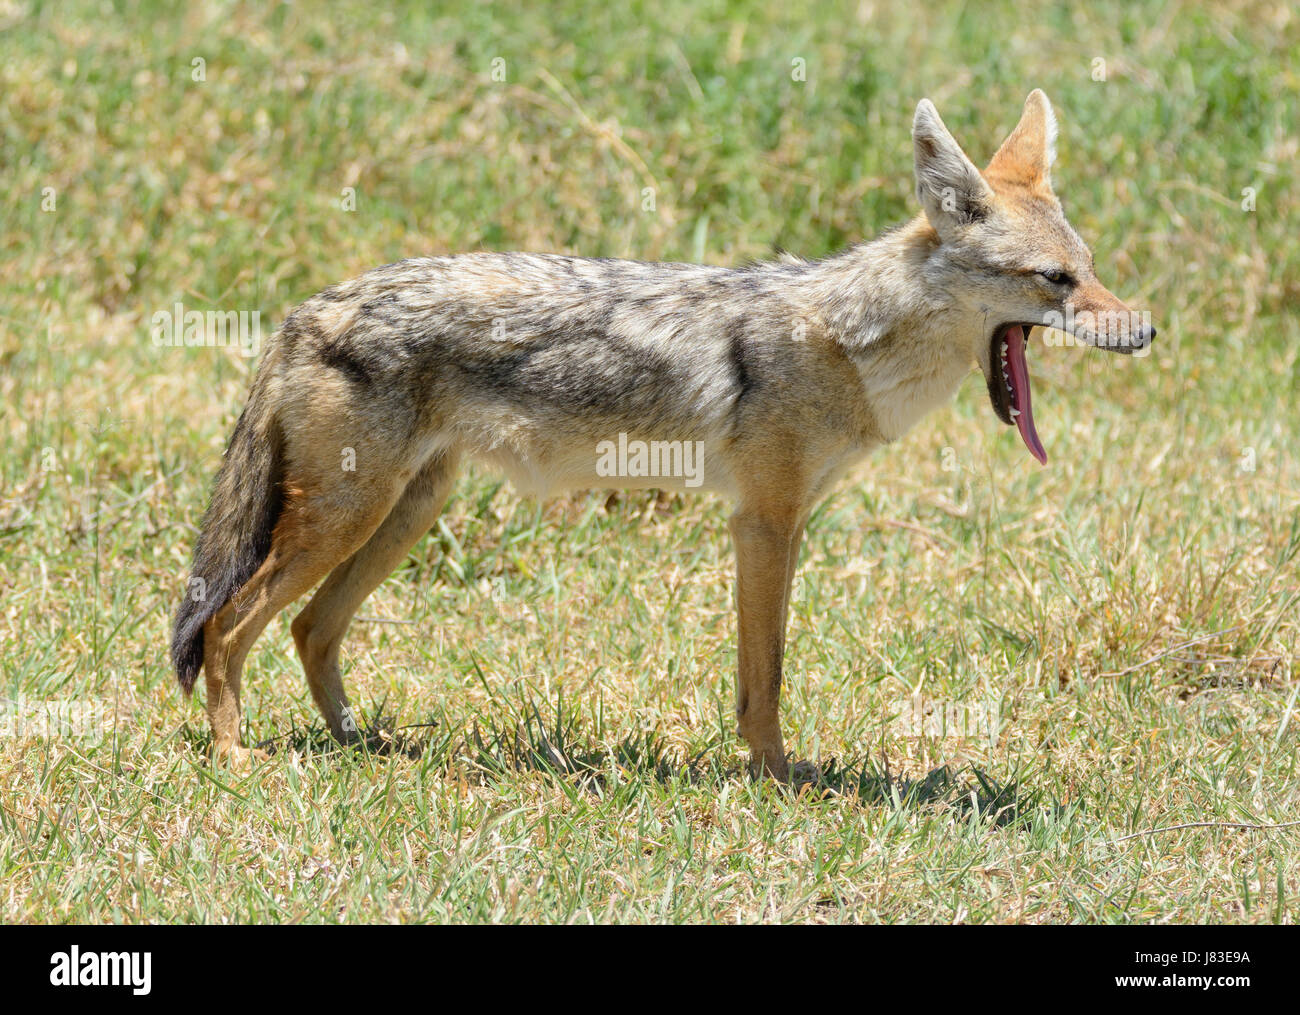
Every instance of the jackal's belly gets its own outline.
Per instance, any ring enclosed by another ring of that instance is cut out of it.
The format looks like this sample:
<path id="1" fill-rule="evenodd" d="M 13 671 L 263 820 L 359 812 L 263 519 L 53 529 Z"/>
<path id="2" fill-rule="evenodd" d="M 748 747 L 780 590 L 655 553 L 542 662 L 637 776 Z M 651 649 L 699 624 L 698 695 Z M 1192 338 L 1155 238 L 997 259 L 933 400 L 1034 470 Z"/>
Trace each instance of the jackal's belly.
<path id="1" fill-rule="evenodd" d="M 467 449 L 471 457 L 503 473 L 520 492 L 541 497 L 570 490 L 593 489 L 661 489 L 686 492 L 713 492 L 729 495 L 735 492 L 733 468 L 725 453 L 725 440 L 692 437 L 680 438 L 655 437 L 623 430 L 606 435 L 588 434 L 567 439 L 551 437 L 526 441 L 509 441 Z"/>

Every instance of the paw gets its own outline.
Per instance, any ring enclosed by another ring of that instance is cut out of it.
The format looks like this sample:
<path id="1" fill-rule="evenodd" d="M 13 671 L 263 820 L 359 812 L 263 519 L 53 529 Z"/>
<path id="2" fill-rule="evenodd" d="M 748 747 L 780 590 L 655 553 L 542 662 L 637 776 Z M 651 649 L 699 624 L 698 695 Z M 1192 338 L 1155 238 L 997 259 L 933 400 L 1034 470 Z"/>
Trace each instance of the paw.
<path id="1" fill-rule="evenodd" d="M 257 748 L 248 748 L 241 745 L 231 745 L 226 747 L 214 749 L 213 758 L 214 766 L 220 765 L 240 774 L 250 773 L 255 767 L 270 758 L 269 753 Z"/>

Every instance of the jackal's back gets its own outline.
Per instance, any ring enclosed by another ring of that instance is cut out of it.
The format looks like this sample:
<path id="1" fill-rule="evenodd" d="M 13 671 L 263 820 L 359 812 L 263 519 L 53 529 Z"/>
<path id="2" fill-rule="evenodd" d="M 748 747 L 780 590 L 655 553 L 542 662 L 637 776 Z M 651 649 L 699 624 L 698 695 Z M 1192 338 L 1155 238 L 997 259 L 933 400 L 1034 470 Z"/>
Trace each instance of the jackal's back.
<path id="1" fill-rule="evenodd" d="M 302 305 L 285 323 L 279 340 L 290 362 L 337 371 L 354 387 L 381 399 L 390 396 L 508 404 L 514 412 L 599 418 L 603 424 L 653 430 L 708 428 L 738 406 L 778 355 L 773 339 L 788 332 L 796 310 L 787 296 L 798 265 L 765 265 L 744 269 L 541 255 L 488 253 L 401 261 L 328 288 Z"/>

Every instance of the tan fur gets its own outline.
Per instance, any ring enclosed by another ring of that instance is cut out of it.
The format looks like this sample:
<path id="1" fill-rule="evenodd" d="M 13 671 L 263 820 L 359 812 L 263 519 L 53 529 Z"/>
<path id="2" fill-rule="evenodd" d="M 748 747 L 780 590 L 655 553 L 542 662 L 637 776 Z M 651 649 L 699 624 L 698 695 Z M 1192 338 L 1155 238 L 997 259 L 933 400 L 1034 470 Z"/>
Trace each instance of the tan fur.
<path id="1" fill-rule="evenodd" d="M 961 150 L 927 99 L 918 104 L 913 129 L 916 187 L 923 214 L 898 230 L 821 262 L 792 259 L 741 269 L 489 253 L 399 262 L 322 291 L 289 316 L 264 360 L 206 515 L 193 571 L 219 591 L 212 599 L 187 599 L 178 615 L 173 650 L 182 687 L 193 684 L 201 654 L 216 755 L 250 759 L 239 743 L 241 669 L 251 646 L 272 616 L 323 581 L 291 627 L 312 695 L 334 736 L 344 743 L 357 735 L 339 669 L 340 643 L 354 612 L 436 519 L 465 456 L 499 468 L 521 487 L 540 493 L 587 487 L 694 489 L 690 475 L 606 475 L 598 449 L 615 438 L 698 446 L 704 463 L 698 485 L 735 501 L 730 527 L 737 558 L 738 658 L 735 714 L 755 772 L 786 779 L 790 770 L 778 721 L 790 588 L 807 517 L 840 475 L 881 443 L 899 439 L 929 411 L 952 396 L 974 361 L 995 395 L 1000 378 L 991 350 L 1005 326 L 1051 324 L 1069 303 L 1097 313 L 1129 310 L 1096 280 L 1089 251 L 1067 223 L 1049 184 L 1056 122 L 1045 95 L 1033 92 L 1016 127 L 982 173 Z M 1088 325 L 1077 327 L 1079 339 L 1096 341 Z"/>

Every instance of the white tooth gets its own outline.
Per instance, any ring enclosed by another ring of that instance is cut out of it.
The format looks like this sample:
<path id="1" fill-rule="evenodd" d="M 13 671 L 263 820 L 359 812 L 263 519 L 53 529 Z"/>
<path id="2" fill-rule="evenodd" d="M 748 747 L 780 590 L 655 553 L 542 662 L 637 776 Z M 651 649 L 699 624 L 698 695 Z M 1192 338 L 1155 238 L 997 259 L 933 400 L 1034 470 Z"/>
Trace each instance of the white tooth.
<path id="1" fill-rule="evenodd" d="M 1020 410 L 1014 408 L 1010 408 L 1009 412 L 1012 418 L 1016 418 L 1021 414 Z"/>
<path id="2" fill-rule="evenodd" d="M 1001 344 L 1001 354 L 1004 359 L 1008 352 L 1008 344 L 1005 340 Z"/>

